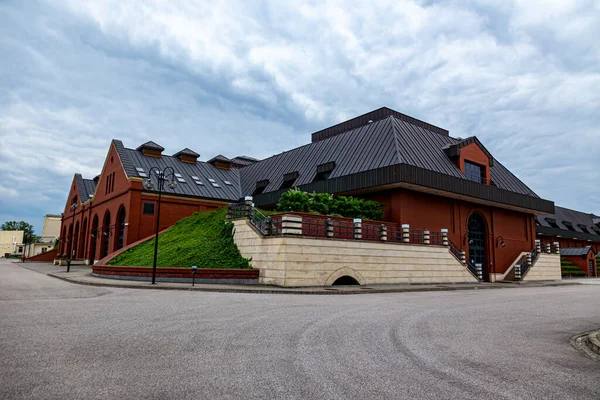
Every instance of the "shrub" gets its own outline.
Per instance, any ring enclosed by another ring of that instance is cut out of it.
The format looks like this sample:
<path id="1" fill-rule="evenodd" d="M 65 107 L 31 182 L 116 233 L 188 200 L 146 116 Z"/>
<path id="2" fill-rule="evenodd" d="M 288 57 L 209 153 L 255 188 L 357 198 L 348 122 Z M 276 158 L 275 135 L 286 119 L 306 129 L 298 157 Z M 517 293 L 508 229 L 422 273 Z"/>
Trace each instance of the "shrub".
<path id="1" fill-rule="evenodd" d="M 298 212 L 312 212 L 327 215 L 333 215 L 352 218 L 360 218 L 370 220 L 381 220 L 383 217 L 383 212 L 379 203 L 350 196 L 341 196 L 335 197 L 331 194 L 325 193 L 315 193 L 309 194 L 297 189 L 284 192 L 276 209 L 281 212 L 291 211 Z"/>
<path id="2" fill-rule="evenodd" d="M 330 212 L 330 208 L 334 200 L 333 195 L 328 193 L 313 193 L 309 195 L 310 202 L 309 200 L 309 208 L 312 212 L 316 212 L 321 214 L 328 215 Z"/>
<path id="3" fill-rule="evenodd" d="M 309 201 L 310 201 L 308 193 L 302 191 L 297 189 L 292 189 L 282 194 L 277 209 L 279 211 L 284 211 L 307 212 L 310 210 L 309 205 Z"/>

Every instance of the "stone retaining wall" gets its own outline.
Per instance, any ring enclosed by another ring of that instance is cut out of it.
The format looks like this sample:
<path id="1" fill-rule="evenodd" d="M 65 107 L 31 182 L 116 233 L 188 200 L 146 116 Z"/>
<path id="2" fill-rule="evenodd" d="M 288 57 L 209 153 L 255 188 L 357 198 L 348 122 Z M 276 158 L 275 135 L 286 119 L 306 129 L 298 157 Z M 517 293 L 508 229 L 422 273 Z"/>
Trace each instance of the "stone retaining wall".
<path id="1" fill-rule="evenodd" d="M 550 280 L 562 280 L 561 270 L 560 255 L 556 254 L 541 253 L 533 265 L 529 270 L 523 279 L 523 281 Z"/>
<path id="2" fill-rule="evenodd" d="M 243 257 L 252 258 L 252 266 L 260 270 L 260 283 L 291 287 L 308 286 L 329 286 L 340 276 L 351 276 L 361 284 L 420 284 L 443 283 L 478 283 L 477 279 L 448 251 L 448 247 L 442 246 L 372 242 L 351 240 L 283 236 L 283 237 L 263 237 L 252 228 L 245 219 L 232 221 L 235 226 L 234 239 Z"/>

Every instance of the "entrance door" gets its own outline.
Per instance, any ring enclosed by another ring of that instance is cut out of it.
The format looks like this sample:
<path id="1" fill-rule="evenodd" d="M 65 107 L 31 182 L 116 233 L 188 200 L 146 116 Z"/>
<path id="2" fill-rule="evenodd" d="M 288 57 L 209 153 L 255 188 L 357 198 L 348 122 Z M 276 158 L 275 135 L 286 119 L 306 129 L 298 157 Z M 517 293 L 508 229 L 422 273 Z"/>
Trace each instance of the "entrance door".
<path id="1" fill-rule="evenodd" d="M 469 219 L 468 224 L 468 252 L 469 260 L 474 264 L 481 264 L 482 268 L 483 280 L 488 281 L 489 279 L 486 260 L 486 226 L 483 217 L 477 213 L 473 213 Z"/>
<path id="2" fill-rule="evenodd" d="M 589 271 L 590 277 L 595 277 L 595 271 L 594 260 L 592 259 L 590 260 L 589 261 Z"/>

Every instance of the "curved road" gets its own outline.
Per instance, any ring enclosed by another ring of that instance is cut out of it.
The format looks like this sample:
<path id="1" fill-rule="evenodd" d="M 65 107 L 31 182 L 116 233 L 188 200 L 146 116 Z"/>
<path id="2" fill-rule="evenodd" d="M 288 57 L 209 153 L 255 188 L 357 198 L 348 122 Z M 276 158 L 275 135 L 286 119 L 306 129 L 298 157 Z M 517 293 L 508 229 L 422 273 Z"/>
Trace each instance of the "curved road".
<path id="1" fill-rule="evenodd" d="M 0 399 L 136 399 L 260 398 L 345 399 L 350 398 L 433 399 L 600 399 L 600 363 L 586 357 L 569 345 L 571 335 L 600 327 L 600 285 L 487 290 L 326 296 L 214 293 L 86 287 L 65 282 L 5 261 L 0 262 Z"/>

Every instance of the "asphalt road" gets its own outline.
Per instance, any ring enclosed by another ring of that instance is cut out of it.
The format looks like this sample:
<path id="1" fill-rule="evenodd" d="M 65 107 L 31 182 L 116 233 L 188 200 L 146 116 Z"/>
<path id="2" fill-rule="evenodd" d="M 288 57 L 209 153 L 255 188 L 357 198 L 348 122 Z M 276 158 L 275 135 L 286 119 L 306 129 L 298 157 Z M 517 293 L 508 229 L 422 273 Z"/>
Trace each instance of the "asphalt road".
<path id="1" fill-rule="evenodd" d="M 600 363 L 584 356 L 568 344 L 571 335 L 600 327 L 600 285 L 511 289 L 325 296 L 217 293 L 88 287 L 69 283 L 0 260 L 0 399 L 114 399 L 285 398 L 320 399 L 326 398 L 461 399 L 600 399 Z"/>

